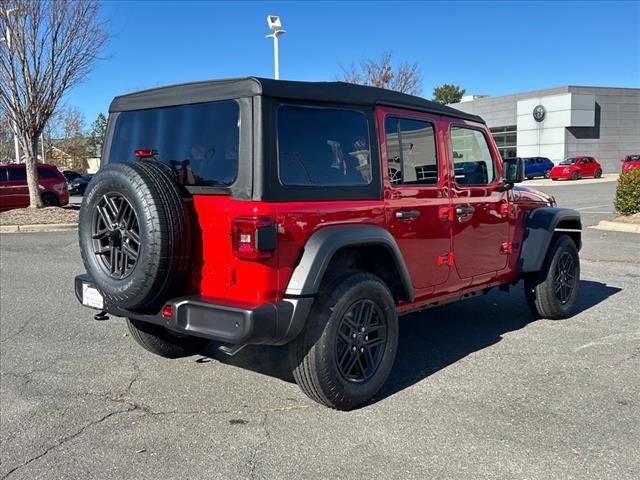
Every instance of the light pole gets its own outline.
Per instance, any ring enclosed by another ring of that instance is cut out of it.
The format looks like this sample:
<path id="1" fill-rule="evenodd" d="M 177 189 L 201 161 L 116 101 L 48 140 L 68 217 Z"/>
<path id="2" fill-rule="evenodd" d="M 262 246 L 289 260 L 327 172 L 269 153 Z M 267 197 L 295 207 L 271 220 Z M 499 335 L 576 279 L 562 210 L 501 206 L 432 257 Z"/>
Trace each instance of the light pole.
<path id="1" fill-rule="evenodd" d="M 15 13 L 19 10 L 16 8 L 6 9 L 7 24 L 6 31 L 6 38 L 0 39 L 0 41 L 4 41 L 7 45 L 8 53 L 11 48 L 11 28 L 9 20 L 10 15 Z M 14 136 L 14 142 L 15 160 L 14 158 L 15 163 L 20 163 L 20 155 L 18 138 L 17 133 L 17 127 L 15 121 L 12 121 L 12 128 Z"/>
<path id="2" fill-rule="evenodd" d="M 279 54 L 278 37 L 284 34 L 285 30 L 282 29 L 282 25 L 279 17 L 277 16 L 269 15 L 267 18 L 267 22 L 270 29 L 273 32 L 265 37 L 268 38 L 272 38 L 274 47 L 274 77 L 276 80 L 279 79 Z"/>

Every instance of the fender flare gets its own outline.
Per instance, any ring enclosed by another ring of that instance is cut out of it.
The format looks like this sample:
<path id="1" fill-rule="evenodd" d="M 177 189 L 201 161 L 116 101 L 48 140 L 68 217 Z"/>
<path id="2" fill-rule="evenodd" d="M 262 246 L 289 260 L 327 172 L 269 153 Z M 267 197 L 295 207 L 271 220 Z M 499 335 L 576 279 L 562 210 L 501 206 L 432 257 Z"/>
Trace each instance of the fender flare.
<path id="1" fill-rule="evenodd" d="M 306 242 L 300 261 L 291 275 L 285 294 L 287 296 L 309 296 L 317 293 L 327 268 L 333 256 L 340 248 L 353 246 L 376 245 L 382 245 L 388 250 L 400 275 L 400 279 L 409 301 L 414 301 L 414 291 L 410 276 L 399 248 L 393 236 L 384 228 L 371 225 L 349 225 L 347 226 L 331 226 L 322 228 L 313 233 Z"/>
<path id="2" fill-rule="evenodd" d="M 571 233 L 580 235 L 582 226 L 579 212 L 573 209 L 552 207 L 542 207 L 532 211 L 526 221 L 525 226 L 525 233 L 521 250 L 517 265 L 518 272 L 523 273 L 536 272 L 541 269 L 553 236 L 556 231 Z M 558 226 L 562 223 L 569 223 L 573 227 L 567 228 Z M 576 248 L 581 249 L 580 241 Z"/>

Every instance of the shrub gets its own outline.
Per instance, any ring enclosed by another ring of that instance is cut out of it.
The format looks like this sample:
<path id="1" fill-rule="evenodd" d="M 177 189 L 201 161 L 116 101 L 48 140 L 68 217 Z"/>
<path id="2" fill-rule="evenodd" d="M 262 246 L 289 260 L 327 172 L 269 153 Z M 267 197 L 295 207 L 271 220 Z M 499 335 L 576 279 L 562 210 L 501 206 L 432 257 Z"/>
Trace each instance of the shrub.
<path id="1" fill-rule="evenodd" d="M 616 192 L 615 203 L 615 207 L 618 213 L 622 215 L 631 215 L 636 213 L 640 213 L 640 169 L 636 169 L 620 175 Z"/>

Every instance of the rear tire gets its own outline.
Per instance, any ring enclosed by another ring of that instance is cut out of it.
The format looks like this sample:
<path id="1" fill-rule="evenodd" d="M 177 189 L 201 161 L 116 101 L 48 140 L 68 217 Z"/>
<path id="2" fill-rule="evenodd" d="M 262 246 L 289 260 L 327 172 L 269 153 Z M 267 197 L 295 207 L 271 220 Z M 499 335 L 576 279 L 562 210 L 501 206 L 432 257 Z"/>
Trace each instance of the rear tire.
<path id="1" fill-rule="evenodd" d="M 551 170 L 549 169 L 544 172 L 544 177 L 545 179 L 549 179 L 551 175 Z"/>
<path id="2" fill-rule="evenodd" d="M 178 335 L 161 326 L 133 319 L 127 319 L 127 325 L 132 338 L 141 346 L 148 351 L 157 355 L 167 358 L 178 358 L 193 355 L 203 350 L 209 342 L 207 339 L 197 337 Z"/>
<path id="3" fill-rule="evenodd" d="M 59 201 L 58 197 L 54 194 L 50 192 L 46 192 L 41 195 L 41 199 L 44 206 L 47 207 L 55 207 L 59 206 Z"/>
<path id="4" fill-rule="evenodd" d="M 398 323 L 394 299 L 385 283 L 377 276 L 364 272 L 351 272 L 336 278 L 322 288 L 313 307 L 304 330 L 290 345 L 290 360 L 294 378 L 304 393 L 313 400 L 328 407 L 343 410 L 352 409 L 370 400 L 379 390 L 387 380 L 395 359 L 398 339 Z"/>
<path id="5" fill-rule="evenodd" d="M 573 180 L 574 181 L 579 179 L 580 177 L 579 173 L 576 171 L 575 171 L 571 173 L 571 180 Z"/>
<path id="6" fill-rule="evenodd" d="M 602 170 L 598 169 L 595 173 L 595 178 L 601 178 L 602 174 Z"/>
<path id="7" fill-rule="evenodd" d="M 580 268 L 578 250 L 572 239 L 566 235 L 557 235 L 552 242 L 540 272 L 533 274 L 525 279 L 524 285 L 527 304 L 536 318 L 562 319 L 570 316 L 576 301 L 580 282 Z"/>

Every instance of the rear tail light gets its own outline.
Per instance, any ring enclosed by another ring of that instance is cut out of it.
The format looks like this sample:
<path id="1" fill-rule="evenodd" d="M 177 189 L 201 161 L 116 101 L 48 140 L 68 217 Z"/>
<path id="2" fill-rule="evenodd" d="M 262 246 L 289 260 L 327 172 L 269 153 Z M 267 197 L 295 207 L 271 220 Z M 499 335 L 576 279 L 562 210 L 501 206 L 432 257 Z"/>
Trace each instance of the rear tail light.
<path id="1" fill-rule="evenodd" d="M 154 149 L 138 149 L 134 151 L 136 158 L 147 158 L 152 157 L 158 154 L 158 151 Z"/>
<path id="2" fill-rule="evenodd" d="M 237 258 L 245 260 L 258 260 L 271 258 L 272 254 L 276 247 L 276 230 L 275 221 L 269 217 L 235 217 L 232 223 L 232 238 L 234 254 Z"/>

